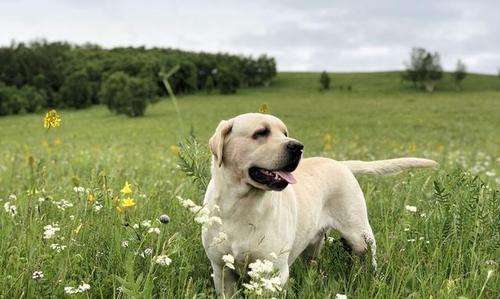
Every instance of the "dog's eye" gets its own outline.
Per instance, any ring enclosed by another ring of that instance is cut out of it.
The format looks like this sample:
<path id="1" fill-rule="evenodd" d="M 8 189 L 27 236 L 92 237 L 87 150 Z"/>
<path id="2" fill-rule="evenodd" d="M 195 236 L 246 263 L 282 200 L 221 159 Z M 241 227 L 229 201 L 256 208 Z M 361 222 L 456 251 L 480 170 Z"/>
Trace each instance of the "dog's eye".
<path id="1" fill-rule="evenodd" d="M 284 133 L 285 137 L 288 137 L 288 133 L 286 131 L 282 132 Z"/>
<path id="2" fill-rule="evenodd" d="M 264 128 L 264 129 L 259 130 L 254 133 L 252 137 L 255 139 L 256 139 L 260 137 L 265 137 L 269 135 L 270 134 L 270 130 L 268 128 Z"/>

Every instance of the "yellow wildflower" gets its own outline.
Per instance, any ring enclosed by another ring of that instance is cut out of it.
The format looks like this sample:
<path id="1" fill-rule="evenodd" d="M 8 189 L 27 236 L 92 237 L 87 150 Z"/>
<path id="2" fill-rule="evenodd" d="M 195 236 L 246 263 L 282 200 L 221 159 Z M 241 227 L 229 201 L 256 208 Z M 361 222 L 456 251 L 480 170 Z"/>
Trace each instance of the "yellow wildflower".
<path id="1" fill-rule="evenodd" d="M 326 133 L 323 138 L 323 142 L 326 143 L 332 143 L 333 141 L 333 137 L 330 133 Z"/>
<path id="2" fill-rule="evenodd" d="M 132 190 L 130 184 L 127 182 L 125 182 L 125 186 L 122 188 L 120 192 L 122 192 L 124 194 L 128 194 L 132 193 Z"/>
<path id="3" fill-rule="evenodd" d="M 121 207 L 119 206 L 117 206 L 116 209 L 118 212 L 119 213 L 121 214 L 124 213 L 125 210 Z"/>
<path id="4" fill-rule="evenodd" d="M 47 112 L 44 118 L 44 127 L 49 129 L 50 128 L 56 128 L 60 126 L 61 122 L 61 118 L 57 112 L 56 110 L 51 110 Z"/>
<path id="5" fill-rule="evenodd" d="M 262 103 L 259 108 L 259 112 L 262 113 L 268 113 L 270 112 L 269 105 L 266 103 Z"/>
<path id="6" fill-rule="evenodd" d="M 96 199 L 94 194 L 90 192 L 91 193 L 88 193 L 87 199 L 90 204 L 91 202 L 91 204 L 95 202 Z"/>
<path id="7" fill-rule="evenodd" d="M 61 145 L 61 140 L 58 138 L 56 138 L 53 142 L 54 145 L 57 146 Z"/>
<path id="8" fill-rule="evenodd" d="M 76 229 L 75 228 L 73 232 L 75 233 L 76 236 L 78 234 L 82 226 L 82 223 L 80 223 Z"/>
<path id="9" fill-rule="evenodd" d="M 125 208 L 129 208 L 135 205 L 135 203 L 134 199 L 133 199 L 129 197 L 127 198 L 122 200 L 120 206 L 121 207 L 127 209 Z"/>
<path id="10" fill-rule="evenodd" d="M 169 151 L 175 155 L 179 155 L 179 148 L 175 145 L 171 145 L 169 149 L 171 150 Z"/>

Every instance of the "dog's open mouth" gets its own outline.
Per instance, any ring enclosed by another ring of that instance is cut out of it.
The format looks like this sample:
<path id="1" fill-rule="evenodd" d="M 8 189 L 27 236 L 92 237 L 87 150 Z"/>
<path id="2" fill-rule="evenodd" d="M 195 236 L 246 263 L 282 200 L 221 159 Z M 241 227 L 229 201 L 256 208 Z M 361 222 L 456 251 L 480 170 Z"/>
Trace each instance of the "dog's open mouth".
<path id="1" fill-rule="evenodd" d="M 280 169 L 271 170 L 258 167 L 251 167 L 249 170 L 249 174 L 252 179 L 258 183 L 266 185 L 270 188 L 274 190 L 282 190 L 289 184 L 295 184 L 296 180 L 292 173 L 297 167 L 300 159 L 296 159 L 298 160 L 291 163 Z"/>

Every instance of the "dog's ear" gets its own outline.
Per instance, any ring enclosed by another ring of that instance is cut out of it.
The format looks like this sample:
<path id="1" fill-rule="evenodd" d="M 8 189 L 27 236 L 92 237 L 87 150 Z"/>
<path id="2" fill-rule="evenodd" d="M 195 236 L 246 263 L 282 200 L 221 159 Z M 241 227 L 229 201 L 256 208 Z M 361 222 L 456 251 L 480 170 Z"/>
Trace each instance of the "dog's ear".
<path id="1" fill-rule="evenodd" d="M 222 120 L 217 127 L 214 135 L 210 138 L 209 142 L 209 146 L 211 153 L 215 156 L 215 161 L 219 167 L 222 165 L 223 157 L 223 153 L 224 141 L 226 137 L 230 132 L 232 128 L 233 124 L 233 119 L 229 120 Z"/>

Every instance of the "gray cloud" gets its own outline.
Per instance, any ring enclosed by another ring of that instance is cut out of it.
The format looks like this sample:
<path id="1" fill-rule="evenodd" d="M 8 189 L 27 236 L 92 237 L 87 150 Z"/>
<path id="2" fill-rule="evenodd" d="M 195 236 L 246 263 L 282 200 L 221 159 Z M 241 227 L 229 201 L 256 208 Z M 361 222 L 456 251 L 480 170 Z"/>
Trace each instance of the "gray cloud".
<path id="1" fill-rule="evenodd" d="M 476 4 L 469 1 L 438 1 L 424 0 L 414 4 L 407 1 L 267 1 L 261 0 L 251 1 L 147 1 L 139 2 L 128 0 L 85 1 L 67 0 L 48 1 L 22 0 L 0 0 L 0 44 L 6 45 L 12 40 L 23 41 L 43 37 L 52 40 L 67 40 L 78 43 L 93 42 L 106 46 L 135 45 L 174 47 L 200 51 L 224 51 L 255 55 L 267 53 L 277 58 L 279 70 L 369 71 L 401 69 L 412 46 L 419 46 L 441 53 L 444 69 L 452 70 L 460 57 L 473 72 L 495 73 L 500 63 L 500 40 L 496 31 L 500 26 L 500 21 L 496 15 L 500 8 L 500 1 L 482 1 Z"/>

